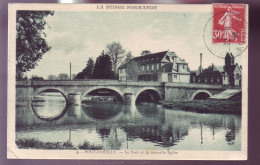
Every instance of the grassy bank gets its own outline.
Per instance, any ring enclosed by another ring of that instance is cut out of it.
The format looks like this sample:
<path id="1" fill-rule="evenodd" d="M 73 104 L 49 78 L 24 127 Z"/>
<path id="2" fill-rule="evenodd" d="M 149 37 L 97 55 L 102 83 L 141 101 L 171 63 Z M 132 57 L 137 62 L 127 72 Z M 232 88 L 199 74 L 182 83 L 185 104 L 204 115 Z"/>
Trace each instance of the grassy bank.
<path id="1" fill-rule="evenodd" d="M 179 109 L 183 110 L 188 111 L 203 113 L 216 113 L 235 114 L 241 114 L 241 100 L 217 100 L 210 99 L 206 100 L 202 100 L 182 101 L 166 101 L 162 104 L 165 108 L 174 109 Z"/>
<path id="2" fill-rule="evenodd" d="M 92 145 L 88 142 L 84 142 L 83 144 L 76 147 L 77 146 L 73 146 L 71 142 L 44 142 L 37 140 L 39 139 L 30 138 L 26 138 L 24 139 L 18 139 L 16 140 L 16 144 L 19 149 L 47 149 L 64 150 L 75 150 L 79 149 L 84 150 L 99 150 L 103 149 L 103 146 L 97 145 L 99 146 L 95 146 L 93 143 Z"/>

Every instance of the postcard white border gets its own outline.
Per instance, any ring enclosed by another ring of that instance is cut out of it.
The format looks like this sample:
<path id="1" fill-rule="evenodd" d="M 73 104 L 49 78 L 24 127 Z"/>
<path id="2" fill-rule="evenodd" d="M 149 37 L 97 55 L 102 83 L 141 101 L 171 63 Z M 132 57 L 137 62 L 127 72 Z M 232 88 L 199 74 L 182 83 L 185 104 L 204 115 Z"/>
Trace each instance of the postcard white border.
<path id="1" fill-rule="evenodd" d="M 189 151 L 171 150 L 174 152 L 172 155 L 166 154 L 155 155 L 151 154 L 145 154 L 149 150 L 138 150 L 144 152 L 144 154 L 125 154 L 124 150 L 115 150 L 116 154 L 101 153 L 99 154 L 86 154 L 83 150 L 79 150 L 83 153 L 77 154 L 77 150 L 37 150 L 33 149 L 27 150 L 17 148 L 15 142 L 15 58 L 15 50 L 16 28 L 15 30 L 16 14 L 16 10 L 41 10 L 64 11 L 97 11 L 97 4 L 18 4 L 13 4 L 9 4 L 8 25 L 8 90 L 7 135 L 7 158 L 12 159 L 116 159 L 139 160 L 247 160 L 248 142 L 248 50 L 242 53 L 243 58 L 242 63 L 243 68 L 242 73 L 242 113 L 241 144 L 241 151 Z M 98 10 L 98 12 L 141 12 L 212 12 L 212 5 L 209 4 L 205 5 L 195 5 L 179 4 L 107 4 L 102 5 L 141 6 L 157 6 L 157 10 L 135 10 L 137 9 L 127 10 L 117 9 L 112 10 L 110 9 Z M 247 43 L 248 45 L 248 5 L 246 6 L 246 13 Z M 132 150 L 125 150 L 128 151 Z"/>

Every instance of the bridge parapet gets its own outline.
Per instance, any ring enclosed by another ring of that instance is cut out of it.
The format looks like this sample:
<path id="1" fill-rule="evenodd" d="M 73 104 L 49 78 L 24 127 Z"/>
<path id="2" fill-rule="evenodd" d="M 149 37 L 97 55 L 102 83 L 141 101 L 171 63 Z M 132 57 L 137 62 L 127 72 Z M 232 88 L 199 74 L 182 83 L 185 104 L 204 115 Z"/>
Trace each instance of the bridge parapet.
<path id="1" fill-rule="evenodd" d="M 29 86 L 27 85 L 36 86 L 95 86 L 99 85 L 103 86 L 161 86 L 161 83 L 159 82 L 127 82 L 127 85 L 125 81 L 121 81 L 109 80 L 106 81 L 102 80 L 94 80 L 96 81 L 90 80 L 86 81 L 80 80 L 40 80 L 31 81 L 33 80 L 29 80 L 27 81 L 16 81 L 16 85 L 19 86 Z"/>
<path id="2" fill-rule="evenodd" d="M 132 82 L 134 81 L 127 82 L 127 86 L 125 81 L 109 80 L 27 80 L 25 81 L 16 81 L 16 85 L 19 86 L 100 86 L 123 86 L 128 87 L 126 86 L 151 87 L 162 87 L 164 83 L 159 82 L 147 81 Z M 189 83 L 165 83 L 165 87 L 187 88 L 200 89 L 223 89 L 221 90 L 228 89 L 241 89 L 241 87 L 239 86 L 229 86 L 218 84 L 209 84 Z"/>

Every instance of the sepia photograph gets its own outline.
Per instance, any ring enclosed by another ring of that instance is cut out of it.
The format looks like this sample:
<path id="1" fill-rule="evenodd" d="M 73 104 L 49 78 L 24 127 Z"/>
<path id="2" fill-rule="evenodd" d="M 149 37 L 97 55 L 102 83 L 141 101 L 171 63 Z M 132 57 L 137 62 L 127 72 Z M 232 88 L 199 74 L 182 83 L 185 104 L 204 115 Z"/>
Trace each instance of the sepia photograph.
<path id="1" fill-rule="evenodd" d="M 67 159 L 143 159 L 230 160 L 247 160 L 247 145 L 248 49 L 248 6 L 244 4 L 175 5 L 141 4 L 87 4 L 83 5 L 75 4 L 9 4 L 8 87 L 8 157 L 14 159 L 26 158 Z"/>

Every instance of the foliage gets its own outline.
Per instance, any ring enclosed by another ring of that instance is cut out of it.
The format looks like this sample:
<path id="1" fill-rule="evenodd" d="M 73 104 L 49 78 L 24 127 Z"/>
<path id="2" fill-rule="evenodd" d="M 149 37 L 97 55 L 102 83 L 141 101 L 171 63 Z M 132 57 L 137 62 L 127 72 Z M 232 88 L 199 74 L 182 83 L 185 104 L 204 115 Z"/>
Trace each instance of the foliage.
<path id="1" fill-rule="evenodd" d="M 60 73 L 58 76 L 58 80 L 68 80 L 69 79 L 69 75 L 65 73 Z"/>
<path id="2" fill-rule="evenodd" d="M 36 149 L 69 149 L 74 150 L 77 148 L 73 146 L 71 142 L 43 142 L 38 140 L 38 139 L 31 138 L 27 138 L 25 139 L 17 139 L 16 142 L 17 147 L 21 149 L 35 148 Z"/>
<path id="3" fill-rule="evenodd" d="M 146 54 L 150 54 L 152 53 L 148 50 L 145 50 L 141 52 L 141 56 L 148 55 Z"/>
<path id="4" fill-rule="evenodd" d="M 103 51 L 100 56 L 96 59 L 96 61 L 93 74 L 93 78 L 96 79 L 112 79 L 116 76 L 115 75 L 112 69 L 112 62 L 110 56 L 106 54 L 104 54 L 104 51 Z"/>
<path id="5" fill-rule="evenodd" d="M 130 61 L 133 57 L 132 54 L 132 52 L 130 50 L 126 55 L 126 62 Z"/>
<path id="6" fill-rule="evenodd" d="M 77 74 L 72 74 L 72 79 L 75 79 L 76 75 Z"/>
<path id="7" fill-rule="evenodd" d="M 91 79 L 93 77 L 94 65 L 94 60 L 91 58 L 89 58 L 86 66 L 82 71 L 83 72 L 79 72 L 76 76 L 75 79 Z"/>
<path id="8" fill-rule="evenodd" d="M 106 53 L 110 56 L 112 63 L 113 67 L 113 71 L 116 73 L 117 71 L 117 67 L 121 64 L 125 57 L 125 51 L 122 46 L 119 42 L 113 42 L 111 43 L 106 46 Z"/>
<path id="9" fill-rule="evenodd" d="M 52 75 L 49 75 L 47 79 L 50 80 L 57 80 L 58 79 L 57 76 L 50 74 Z"/>
<path id="10" fill-rule="evenodd" d="M 21 149 L 26 149 L 30 148 L 39 149 L 61 149 L 74 150 L 78 149 L 93 150 L 99 150 L 103 149 L 103 146 L 99 145 L 95 146 L 97 145 L 92 144 L 92 145 L 88 142 L 87 141 L 82 144 L 84 145 L 79 145 L 78 148 L 74 146 L 73 145 L 72 143 L 68 141 L 66 142 L 43 142 L 37 139 L 31 138 L 26 138 L 22 139 L 17 139 L 16 142 L 17 147 Z"/>
<path id="11" fill-rule="evenodd" d="M 16 32 L 17 30 L 16 37 L 16 78 L 20 80 L 23 76 L 24 72 L 34 69 L 38 62 L 46 52 L 50 50 L 51 48 L 48 44 L 45 39 L 46 35 L 44 32 L 45 26 L 47 23 L 45 19 L 48 15 L 52 15 L 55 13 L 51 11 L 17 11 L 16 20 Z"/>
<path id="12" fill-rule="evenodd" d="M 140 75 L 142 73 L 141 68 L 139 63 L 134 60 L 131 60 L 127 62 L 126 68 L 127 78 L 128 80 L 132 80 L 137 81 L 138 79 L 138 75 Z"/>
<path id="13" fill-rule="evenodd" d="M 32 75 L 31 80 L 44 80 L 44 78 L 36 75 Z"/>
<path id="14" fill-rule="evenodd" d="M 86 140 L 83 144 L 78 146 L 79 149 L 90 150 L 99 150 L 103 149 L 103 146 L 100 145 L 96 146 L 93 144 L 92 145 L 88 142 Z"/>
<path id="15" fill-rule="evenodd" d="M 164 102 L 163 105 L 164 107 L 172 109 L 181 109 L 187 111 L 192 111 L 202 113 L 216 113 L 241 114 L 242 109 L 241 108 L 241 100 L 220 100 L 208 99 L 206 100 L 191 100 L 193 101 L 185 100 L 176 101 Z"/>

